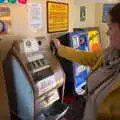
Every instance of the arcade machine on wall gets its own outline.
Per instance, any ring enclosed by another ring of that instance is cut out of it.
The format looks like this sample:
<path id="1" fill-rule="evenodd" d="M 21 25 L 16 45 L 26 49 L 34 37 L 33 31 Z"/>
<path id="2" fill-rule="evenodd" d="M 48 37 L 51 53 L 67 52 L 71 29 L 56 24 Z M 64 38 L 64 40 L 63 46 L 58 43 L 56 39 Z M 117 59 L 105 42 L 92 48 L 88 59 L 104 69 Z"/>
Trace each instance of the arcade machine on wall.
<path id="1" fill-rule="evenodd" d="M 85 81 L 89 70 L 87 66 L 79 65 L 72 62 L 63 58 L 59 57 L 60 62 L 63 68 L 66 75 L 66 79 L 65 92 L 65 96 L 72 96 L 76 93 L 78 94 L 82 94 L 86 91 L 84 89 L 85 87 L 86 81 Z M 75 49 L 79 49 L 87 51 L 88 49 L 87 38 L 86 33 L 71 32 L 73 33 L 68 33 L 59 37 L 58 38 L 63 45 L 75 48 Z"/>
<path id="2" fill-rule="evenodd" d="M 49 45 L 45 43 L 47 41 L 44 37 L 40 37 L 38 38 L 32 38 L 28 39 L 28 38 L 20 40 L 15 41 L 5 60 L 4 61 L 4 71 L 5 79 L 8 95 L 10 110 L 11 114 L 11 118 L 15 117 L 14 118 L 22 120 L 57 120 L 61 118 L 66 112 L 68 110 L 68 106 L 67 105 L 60 102 L 60 100 L 58 92 L 58 88 L 63 85 L 64 81 L 64 73 L 61 68 L 59 64 L 55 59 L 50 52 Z"/>
<path id="3" fill-rule="evenodd" d="M 63 68 L 65 73 L 66 73 L 66 79 L 65 92 L 65 96 L 70 96 L 74 94 L 75 93 L 79 95 L 81 95 L 85 93 L 86 89 L 85 90 L 86 80 L 88 75 L 90 71 L 90 67 L 89 66 L 79 65 L 63 58 L 59 57 L 60 62 Z M 92 28 L 88 30 L 81 29 L 78 31 L 73 32 L 69 33 L 66 33 L 66 34 L 59 37 L 58 38 L 62 44 L 67 46 L 72 47 L 79 50 L 90 51 L 95 51 L 99 49 L 100 49 L 100 35 L 98 29 L 92 29 Z"/>
<path id="4" fill-rule="evenodd" d="M 87 33 L 88 45 L 89 51 L 96 51 L 102 48 L 101 47 L 100 41 L 101 43 L 100 31 L 98 27 L 91 27 L 87 28 L 74 28 L 74 32 L 75 32 L 79 31 L 77 32 L 83 31 Z"/>

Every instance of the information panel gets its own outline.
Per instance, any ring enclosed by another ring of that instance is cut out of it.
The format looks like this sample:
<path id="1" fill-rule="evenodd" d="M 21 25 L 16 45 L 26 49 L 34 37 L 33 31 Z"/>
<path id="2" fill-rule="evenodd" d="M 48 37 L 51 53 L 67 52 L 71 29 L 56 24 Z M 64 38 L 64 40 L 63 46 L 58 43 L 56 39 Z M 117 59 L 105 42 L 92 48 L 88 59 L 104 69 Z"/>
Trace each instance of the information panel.
<path id="1" fill-rule="evenodd" d="M 68 17 L 69 19 L 68 15 L 69 7 L 67 3 L 61 3 L 48 1 L 47 4 L 47 32 L 50 33 L 56 32 L 67 31 L 68 29 Z"/>

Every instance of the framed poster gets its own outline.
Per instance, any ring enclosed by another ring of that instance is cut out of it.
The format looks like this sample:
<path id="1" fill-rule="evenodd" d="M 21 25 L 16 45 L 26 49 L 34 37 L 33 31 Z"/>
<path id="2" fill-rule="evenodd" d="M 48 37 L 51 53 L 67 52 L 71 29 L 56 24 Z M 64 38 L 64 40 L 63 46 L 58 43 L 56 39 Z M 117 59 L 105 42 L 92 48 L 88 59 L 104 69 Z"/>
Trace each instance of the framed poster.
<path id="1" fill-rule="evenodd" d="M 47 32 L 50 33 L 65 31 L 68 31 L 68 25 L 69 27 L 68 23 L 69 15 L 68 16 L 69 12 L 68 14 L 69 10 L 69 7 L 67 3 L 63 3 L 55 2 L 48 1 L 47 4 Z"/>
<path id="2" fill-rule="evenodd" d="M 86 19 L 86 7 L 84 6 L 80 6 L 80 21 L 85 21 Z"/>
<path id="3" fill-rule="evenodd" d="M 11 13 L 10 8 L 4 5 L 1 5 L 0 8 L 0 33 L 8 33 L 11 28 Z"/>
<path id="4" fill-rule="evenodd" d="M 107 21 L 107 16 L 110 10 L 115 4 L 104 4 L 103 7 L 103 12 L 102 19 L 102 23 L 106 23 Z"/>

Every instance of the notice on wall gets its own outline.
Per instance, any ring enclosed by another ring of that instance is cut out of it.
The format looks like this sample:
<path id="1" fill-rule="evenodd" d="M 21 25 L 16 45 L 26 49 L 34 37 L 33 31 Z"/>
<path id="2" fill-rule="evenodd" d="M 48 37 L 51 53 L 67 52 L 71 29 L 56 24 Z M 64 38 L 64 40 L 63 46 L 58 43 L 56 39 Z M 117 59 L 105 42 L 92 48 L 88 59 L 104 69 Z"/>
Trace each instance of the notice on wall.
<path id="1" fill-rule="evenodd" d="M 47 32 L 50 33 L 56 32 L 67 31 L 68 29 L 68 17 L 69 19 L 68 15 L 69 7 L 68 9 L 68 4 L 64 3 L 61 3 L 48 1 L 47 4 Z"/>
<path id="2" fill-rule="evenodd" d="M 42 14 L 41 10 L 42 12 L 41 8 L 42 10 L 42 5 L 39 3 L 29 3 L 28 6 L 28 24 L 30 29 L 33 30 L 37 30 L 42 28 L 43 27 L 42 22 Z"/>
<path id="3" fill-rule="evenodd" d="M 85 21 L 86 19 L 86 7 L 84 6 L 80 6 L 80 21 Z"/>

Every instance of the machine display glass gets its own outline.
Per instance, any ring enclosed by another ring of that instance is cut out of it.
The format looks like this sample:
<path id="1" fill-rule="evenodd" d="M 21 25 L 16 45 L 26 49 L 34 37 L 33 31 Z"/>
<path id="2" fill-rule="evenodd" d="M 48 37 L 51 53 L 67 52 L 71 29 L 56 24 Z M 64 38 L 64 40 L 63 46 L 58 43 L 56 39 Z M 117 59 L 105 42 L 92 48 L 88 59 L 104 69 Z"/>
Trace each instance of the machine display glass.
<path id="1" fill-rule="evenodd" d="M 75 90 L 77 94 L 83 94 L 84 91 L 80 88 L 83 87 L 86 83 L 87 76 L 89 71 L 88 66 L 81 65 L 74 63 L 73 62 L 74 77 L 74 84 Z M 88 51 L 89 48 L 88 43 L 88 37 L 86 31 L 75 31 L 77 32 L 73 32 L 72 35 L 72 47 L 79 50 Z"/>
<path id="2" fill-rule="evenodd" d="M 91 52 L 99 50 L 101 48 L 100 43 L 100 37 L 99 30 L 95 28 L 91 29 L 87 29 L 87 28 L 85 29 L 81 29 L 78 31 L 73 32 L 72 35 L 72 44 L 73 48 L 80 50 L 87 51 L 91 51 Z M 74 82 L 75 90 L 77 94 L 82 94 L 86 91 L 85 90 L 81 89 L 85 86 L 87 78 L 87 77 L 90 71 L 90 66 L 88 66 L 80 65 L 75 63 L 73 64 L 74 72 L 74 80 L 75 80 Z"/>

